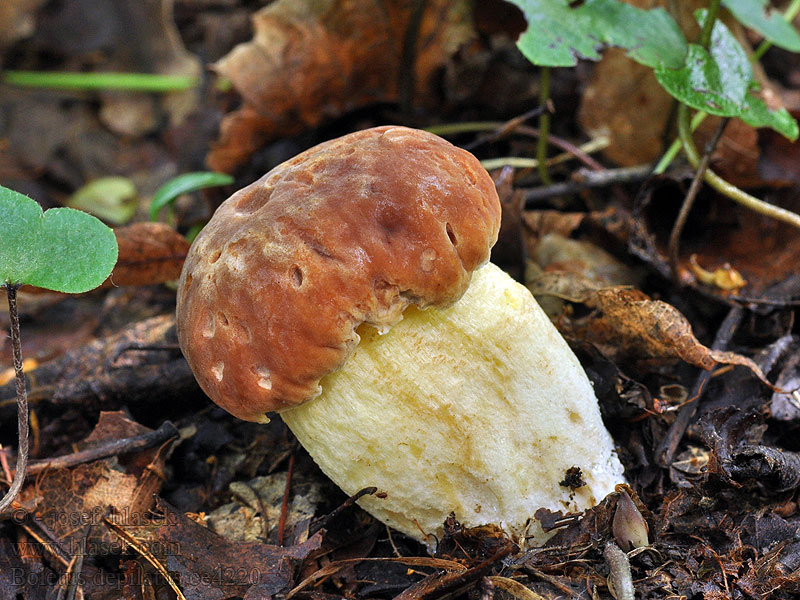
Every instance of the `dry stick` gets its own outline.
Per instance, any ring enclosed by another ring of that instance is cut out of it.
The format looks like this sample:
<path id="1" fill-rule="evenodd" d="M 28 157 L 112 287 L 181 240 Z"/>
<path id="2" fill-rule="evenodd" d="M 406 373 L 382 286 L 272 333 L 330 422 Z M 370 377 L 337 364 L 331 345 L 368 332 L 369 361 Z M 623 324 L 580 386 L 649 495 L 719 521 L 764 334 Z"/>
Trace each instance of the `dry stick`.
<path id="1" fill-rule="evenodd" d="M 378 490 L 377 487 L 369 487 L 361 490 L 352 496 L 346 499 L 342 504 L 327 515 L 309 527 L 308 536 L 310 537 L 317 532 L 326 527 L 329 522 L 344 510 L 355 503 L 360 498 L 365 495 L 375 494 Z"/>
<path id="2" fill-rule="evenodd" d="M 678 264 L 680 237 L 693 204 L 702 184 L 705 173 L 708 168 L 712 154 L 718 143 L 730 119 L 725 117 L 720 122 L 712 138 L 706 146 L 704 154 L 700 162 L 690 187 L 685 197 L 669 238 L 668 247 L 668 254 L 670 267 L 674 281 L 679 282 L 678 273 Z M 682 103 L 679 108 L 679 119 L 683 117 L 682 112 L 688 112 L 688 107 Z M 688 113 L 686 117 L 688 122 Z"/>
<path id="3" fill-rule="evenodd" d="M 540 115 L 547 107 L 539 106 L 498 125 L 491 133 L 480 136 L 473 141 L 462 146 L 466 150 L 471 152 L 480 145 L 498 140 L 503 138 L 518 131 L 528 119 Z M 538 137 L 538 129 L 532 128 L 535 132 L 535 137 Z"/>
<path id="4" fill-rule="evenodd" d="M 540 105 L 547 108 L 539 117 L 539 128 L 540 134 L 538 139 L 537 148 L 538 172 L 541 180 L 544 185 L 552 185 L 552 180 L 548 172 L 546 162 L 548 137 L 550 125 L 549 99 L 550 89 L 550 68 L 545 66 L 541 68 L 539 99 Z"/>
<path id="5" fill-rule="evenodd" d="M 16 473 L 7 494 L 0 501 L 0 516 L 11 505 L 20 491 L 25 479 L 29 445 L 28 432 L 28 413 L 27 394 L 22 363 L 19 318 L 17 306 L 17 295 L 18 285 L 5 284 L 9 307 L 10 328 L 13 353 L 13 361 L 16 378 L 17 408 L 18 418 L 18 451 Z"/>
<path id="6" fill-rule="evenodd" d="M 590 188 L 605 187 L 620 183 L 638 182 L 649 177 L 652 169 L 651 165 L 638 166 L 592 172 L 583 170 L 579 171 L 579 177 L 572 181 L 554 184 L 549 186 L 527 189 L 524 196 L 527 208 L 531 207 L 535 202 L 556 196 L 571 194 Z"/>
<path id="7" fill-rule="evenodd" d="M 571 154 L 576 158 L 582 162 L 589 168 L 596 171 L 602 171 L 606 169 L 603 166 L 579 147 L 564 139 L 548 133 L 547 141 L 554 146 L 566 152 Z M 535 128 L 522 125 L 517 128 L 517 133 L 539 137 L 541 134 L 539 130 Z"/>
<path id="8" fill-rule="evenodd" d="M 281 507 L 278 530 L 278 545 L 283 547 L 286 520 L 288 511 L 288 503 L 295 461 L 294 452 L 289 457 L 286 482 Z"/>
<path id="9" fill-rule="evenodd" d="M 417 53 L 417 47 L 422 19 L 426 5 L 426 0 L 414 0 L 411 16 L 404 36 L 403 43 L 400 70 L 398 77 L 398 82 L 401 112 L 407 116 L 411 114 L 416 83 L 415 68 Z"/>
<path id="10" fill-rule="evenodd" d="M 630 565 L 627 555 L 613 542 L 609 542 L 602 553 L 610 569 L 609 578 L 614 590 L 614 597 L 618 600 L 634 600 L 635 594 Z"/>
<path id="11" fill-rule="evenodd" d="M 66 468 L 119 454 L 142 450 L 164 442 L 178 435 L 178 430 L 171 422 L 165 421 L 158 429 L 138 436 L 108 441 L 96 447 L 70 454 L 42 460 L 31 461 L 28 470 L 28 474 L 35 474 L 52 469 Z"/>
<path id="12" fill-rule="evenodd" d="M 712 371 L 702 371 L 696 381 L 689 396 L 691 400 L 682 406 L 675 420 L 665 436 L 658 445 L 655 454 L 656 461 L 663 466 L 670 466 L 672 462 L 677 448 L 690 422 L 697 410 L 700 397 L 712 375 Z M 739 305 L 731 308 L 719 328 L 712 345 L 713 350 L 722 350 L 728 345 L 736 329 L 744 316 L 744 311 Z"/>

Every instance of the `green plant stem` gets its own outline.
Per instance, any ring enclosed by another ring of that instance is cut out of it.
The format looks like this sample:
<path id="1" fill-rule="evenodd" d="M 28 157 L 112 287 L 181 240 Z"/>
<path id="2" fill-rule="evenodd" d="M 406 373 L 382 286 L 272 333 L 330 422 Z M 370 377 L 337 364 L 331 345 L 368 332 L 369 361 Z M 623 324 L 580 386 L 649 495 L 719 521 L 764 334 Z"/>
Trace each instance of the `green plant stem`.
<path id="1" fill-rule="evenodd" d="M 545 107 L 539 118 L 539 136 L 537 144 L 537 151 L 538 171 L 543 184 L 548 185 L 552 185 L 552 180 L 549 175 L 547 168 L 547 148 L 550 123 L 550 116 L 549 112 Z M 544 67 L 541 69 L 539 94 L 540 106 L 546 107 L 549 101 L 550 89 L 550 67 Z"/>
<path id="2" fill-rule="evenodd" d="M 16 378 L 17 407 L 18 421 L 18 450 L 16 470 L 12 483 L 7 493 L 0 501 L 0 516 L 13 503 L 20 491 L 25 479 L 27 463 L 29 442 L 28 431 L 28 413 L 27 394 L 22 362 L 19 320 L 17 305 L 17 285 L 6 284 L 5 288 L 7 293 L 9 308 L 10 331 L 12 344 L 13 360 Z"/>
<path id="3" fill-rule="evenodd" d="M 707 145 L 692 182 L 683 202 L 670 235 L 667 248 L 670 268 L 675 281 L 680 283 L 678 272 L 680 237 L 696 197 L 699 192 L 704 176 L 708 168 L 711 156 L 719 141 L 730 118 L 722 119 L 711 140 Z M 680 103 L 678 114 L 679 121 L 688 122 L 688 106 Z"/>
<path id="4" fill-rule="evenodd" d="M 711 0 L 704 25 L 697 43 L 707 50 L 710 46 L 713 27 L 716 21 L 719 10 L 721 4 L 721 0 Z"/>
<path id="5" fill-rule="evenodd" d="M 682 142 L 680 137 L 677 137 L 660 160 L 654 169 L 653 174 L 658 175 L 663 174 L 680 151 L 682 147 Z M 708 113 L 700 111 L 693 116 L 690 125 L 691 132 L 694 132 L 708 115 Z"/>
<path id="6" fill-rule="evenodd" d="M 106 72 L 98 73 L 14 71 L 8 70 L 0 73 L 0 80 L 7 84 L 26 87 L 90 91 L 95 90 L 120 90 L 138 92 L 166 92 L 186 90 L 196 86 L 199 82 L 196 78 L 188 76 L 169 75 L 142 73 L 124 73 Z"/>
<path id="7" fill-rule="evenodd" d="M 715 174 L 711 169 L 706 169 L 703 179 L 714 189 L 743 206 L 755 212 L 800 228 L 800 215 L 765 202 L 747 193 Z M 678 121 L 680 138 L 682 142 L 684 151 L 691 165 L 696 169 L 700 166 L 700 157 L 691 135 L 688 113 L 689 108 L 681 104 Z"/>
<path id="8" fill-rule="evenodd" d="M 654 168 L 653 174 L 658 175 L 663 174 L 675 158 L 682 147 L 682 142 L 679 136 L 673 142 Z M 793 0 L 792 2 L 783 14 L 783 18 L 790 23 L 800 11 L 800 0 Z M 751 54 L 750 59 L 751 63 L 757 62 L 772 45 L 768 40 L 764 40 L 756 50 Z M 694 132 L 699 125 L 708 115 L 707 113 L 700 111 L 693 116 L 690 129 Z"/>
<path id="9" fill-rule="evenodd" d="M 793 1 L 786 10 L 783 15 L 784 20 L 791 23 L 800 10 L 800 0 L 793 0 Z M 752 58 L 753 62 L 758 61 L 773 45 L 771 41 L 764 39 L 753 53 Z"/>

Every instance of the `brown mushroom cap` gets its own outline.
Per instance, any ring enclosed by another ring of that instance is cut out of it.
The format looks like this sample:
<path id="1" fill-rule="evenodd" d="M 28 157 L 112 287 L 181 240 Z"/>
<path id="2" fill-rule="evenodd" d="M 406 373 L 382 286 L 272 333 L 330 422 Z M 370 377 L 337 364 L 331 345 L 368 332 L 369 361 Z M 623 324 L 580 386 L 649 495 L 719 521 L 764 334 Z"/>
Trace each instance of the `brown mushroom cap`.
<path id="1" fill-rule="evenodd" d="M 500 226 L 500 205 L 492 180 L 474 156 L 432 134 L 403 127 L 380 127 L 354 133 L 313 147 L 277 167 L 224 202 L 192 245 L 180 279 L 177 312 L 178 334 L 181 347 L 201 387 L 218 404 L 241 419 L 263 421 L 267 412 L 290 408 L 320 394 L 319 379 L 340 368 L 358 342 L 357 326 L 365 322 L 384 330 L 399 321 L 407 305 L 446 307 L 458 300 L 468 287 L 472 271 L 487 260 Z"/>

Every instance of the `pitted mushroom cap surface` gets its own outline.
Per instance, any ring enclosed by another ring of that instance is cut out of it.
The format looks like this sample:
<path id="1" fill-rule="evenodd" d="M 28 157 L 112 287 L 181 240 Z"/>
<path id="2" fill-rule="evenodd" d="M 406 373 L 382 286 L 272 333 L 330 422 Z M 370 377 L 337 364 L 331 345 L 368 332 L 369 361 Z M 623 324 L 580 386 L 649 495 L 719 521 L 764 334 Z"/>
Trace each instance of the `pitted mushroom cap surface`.
<path id="1" fill-rule="evenodd" d="M 457 301 L 468 287 L 472 271 L 487 260 L 500 225 L 500 204 L 491 178 L 472 155 L 429 133 L 402 127 L 379 127 L 350 134 L 313 147 L 277 167 L 224 202 L 191 246 L 179 283 L 177 316 L 179 343 L 201 387 L 218 404 L 242 420 L 264 421 L 265 413 L 290 408 L 320 394 L 319 380 L 342 365 L 360 340 L 355 328 L 365 322 L 385 331 L 400 320 L 407 305 L 446 307 Z"/>

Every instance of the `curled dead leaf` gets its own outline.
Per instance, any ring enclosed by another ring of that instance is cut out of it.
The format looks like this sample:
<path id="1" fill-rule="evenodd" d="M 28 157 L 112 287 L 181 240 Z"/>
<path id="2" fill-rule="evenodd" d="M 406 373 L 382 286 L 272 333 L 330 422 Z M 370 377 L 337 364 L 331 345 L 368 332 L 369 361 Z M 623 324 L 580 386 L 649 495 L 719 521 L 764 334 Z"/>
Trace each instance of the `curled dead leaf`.
<path id="1" fill-rule="evenodd" d="M 596 346 L 603 354 L 613 360 L 679 359 L 709 371 L 719 364 L 744 366 L 773 391 L 778 390 L 766 378 L 756 363 L 749 358 L 736 353 L 709 349 L 698 341 L 687 318 L 673 306 L 660 300 L 653 300 L 639 290 L 620 286 L 601 288 L 595 283 L 581 276 L 565 272 L 545 273 L 527 286 L 538 295 L 551 295 L 581 303 L 596 310 L 589 316 L 571 323 L 569 334 L 582 338 Z"/>
<path id="2" fill-rule="evenodd" d="M 324 120 L 375 102 L 396 102 L 413 91 L 424 97 L 430 95 L 437 71 L 462 44 L 473 37 L 470 4 L 464 0 L 432 0 L 423 4 L 423 11 L 418 27 L 414 21 L 416 2 L 409 0 L 382 2 L 378 0 L 358 0 L 344 3 L 334 0 L 276 0 L 253 15 L 254 36 L 252 41 L 239 45 L 214 65 L 215 70 L 231 82 L 244 101 L 244 107 L 224 118 L 219 139 L 208 157 L 208 165 L 216 171 L 231 172 L 262 144 L 283 135 L 293 135 Z M 408 39 L 417 40 L 412 53 L 405 47 Z M 403 64 L 410 56 L 414 56 L 413 66 Z M 411 28 L 416 31 L 416 37 L 407 37 Z"/>
<path id="3" fill-rule="evenodd" d="M 143 222 L 115 229 L 119 250 L 119 259 L 106 285 L 123 286 L 152 285 L 177 279 L 180 275 L 183 264 L 190 245 L 186 239 L 164 223 Z"/>

